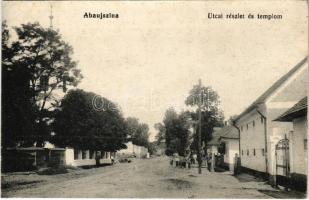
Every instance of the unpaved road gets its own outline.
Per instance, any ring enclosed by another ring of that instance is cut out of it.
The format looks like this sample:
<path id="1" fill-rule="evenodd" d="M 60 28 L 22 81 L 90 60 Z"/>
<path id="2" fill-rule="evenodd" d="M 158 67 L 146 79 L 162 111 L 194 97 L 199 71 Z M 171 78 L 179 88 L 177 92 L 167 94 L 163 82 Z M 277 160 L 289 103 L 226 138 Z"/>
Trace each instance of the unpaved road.
<path id="1" fill-rule="evenodd" d="M 28 180 L 33 176 L 38 183 L 15 189 L 10 188 L 2 190 L 2 197 L 73 197 L 80 198 L 93 197 L 110 198 L 114 197 L 123 198 L 129 198 L 133 197 L 138 198 L 271 198 L 271 197 L 257 190 L 275 191 L 271 187 L 263 182 L 248 180 L 241 180 L 237 179 L 228 173 L 211 173 L 204 169 L 202 175 L 199 175 L 196 168 L 186 169 L 181 169 L 170 166 L 167 157 L 159 157 L 146 160 L 135 160 L 131 163 L 119 163 L 113 166 L 103 167 L 85 170 L 79 170 L 79 173 L 49 176 L 28 175 Z M 8 179 L 9 176 L 1 178 Z M 39 179 L 44 180 L 39 183 Z"/>

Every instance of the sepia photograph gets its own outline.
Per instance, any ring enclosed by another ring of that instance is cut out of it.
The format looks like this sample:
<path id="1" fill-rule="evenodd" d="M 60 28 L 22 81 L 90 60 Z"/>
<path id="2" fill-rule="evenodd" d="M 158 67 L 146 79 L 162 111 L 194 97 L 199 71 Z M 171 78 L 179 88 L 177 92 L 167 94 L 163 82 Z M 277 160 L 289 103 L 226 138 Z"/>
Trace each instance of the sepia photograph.
<path id="1" fill-rule="evenodd" d="M 19 1 L 3 0 L 1 7 L 1 45 L 1 198 L 95 198 L 230 199 L 307 199 L 308 147 L 307 141 L 308 127 L 307 113 L 309 80 L 308 63 L 308 1 L 302 0 L 297 1 L 205 0 L 163 0 L 85 1 L 81 0 L 65 1 Z"/>

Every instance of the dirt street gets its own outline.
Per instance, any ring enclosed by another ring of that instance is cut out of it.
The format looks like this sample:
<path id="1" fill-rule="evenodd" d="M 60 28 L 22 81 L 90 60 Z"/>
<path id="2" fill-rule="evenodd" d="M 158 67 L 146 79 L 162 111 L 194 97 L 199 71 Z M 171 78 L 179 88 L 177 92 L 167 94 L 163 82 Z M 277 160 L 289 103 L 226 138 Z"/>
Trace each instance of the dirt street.
<path id="1" fill-rule="evenodd" d="M 272 198 L 266 192 L 277 192 L 263 181 L 253 180 L 249 177 L 236 178 L 227 172 L 217 173 L 210 173 L 204 167 L 202 175 L 199 175 L 196 168 L 186 169 L 175 168 L 169 165 L 169 159 L 166 157 L 159 157 L 155 158 L 140 160 L 136 159 L 131 163 L 118 163 L 113 166 L 79 170 L 74 170 L 67 174 L 50 176 L 33 174 L 27 175 L 2 175 L 2 181 L 7 183 L 17 180 L 24 179 L 29 182 L 19 183 L 20 187 L 2 187 L 2 197 L 73 197 L 80 198 L 91 197 L 112 198 L 110 197 L 129 198 L 133 197 L 140 198 Z"/>

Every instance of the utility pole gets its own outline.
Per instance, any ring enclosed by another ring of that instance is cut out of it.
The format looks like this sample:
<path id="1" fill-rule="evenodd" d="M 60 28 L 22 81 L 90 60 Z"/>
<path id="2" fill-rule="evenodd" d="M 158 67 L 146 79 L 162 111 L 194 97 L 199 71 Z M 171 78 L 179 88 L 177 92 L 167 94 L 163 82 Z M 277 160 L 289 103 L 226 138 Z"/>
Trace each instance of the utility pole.
<path id="1" fill-rule="evenodd" d="M 201 86 L 202 88 L 201 79 L 199 79 L 199 95 L 198 110 L 198 114 L 199 118 L 198 123 L 199 126 L 198 131 L 198 155 L 197 153 L 198 161 L 198 173 L 200 174 L 202 173 L 201 168 L 202 163 L 201 152 L 201 111 L 202 97 L 202 93 Z"/>

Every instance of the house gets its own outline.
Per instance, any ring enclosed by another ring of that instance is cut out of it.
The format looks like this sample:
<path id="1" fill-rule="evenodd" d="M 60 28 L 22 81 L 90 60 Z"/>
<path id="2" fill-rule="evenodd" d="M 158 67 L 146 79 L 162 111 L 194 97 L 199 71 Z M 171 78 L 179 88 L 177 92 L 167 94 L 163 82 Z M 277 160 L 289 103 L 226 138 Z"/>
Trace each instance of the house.
<path id="1" fill-rule="evenodd" d="M 273 120 L 287 110 L 301 99 L 308 95 L 308 59 L 306 57 L 286 74 L 277 81 L 236 118 L 234 122 L 235 126 L 240 130 L 240 149 L 241 165 L 242 169 L 262 175 L 269 178 L 270 182 L 274 184 L 274 179 L 279 171 L 282 176 L 288 176 L 289 172 L 282 170 L 277 170 L 276 161 L 276 154 L 283 149 L 276 151 L 276 147 L 280 141 L 289 136 L 289 132 L 293 130 L 293 124 L 290 122 L 278 122 Z M 281 168 L 288 169 L 285 163 Z"/>
<path id="2" fill-rule="evenodd" d="M 33 147 L 15 147 L 13 148 L 9 148 L 2 150 L 3 152 L 2 167 L 3 171 L 21 171 L 38 169 L 46 167 L 50 167 L 59 166 L 65 165 L 65 148 L 55 148 Z"/>
<path id="3" fill-rule="evenodd" d="M 66 165 L 78 167 L 90 166 L 106 164 L 113 164 L 113 158 L 115 158 L 115 152 L 102 151 L 86 150 L 82 150 L 70 148 L 66 148 L 65 153 L 65 161 Z"/>
<path id="4" fill-rule="evenodd" d="M 115 157 L 115 153 L 111 152 L 82 150 L 79 150 L 71 148 L 58 148 L 49 146 L 49 148 L 45 147 L 22 147 L 8 148 L 4 150 L 3 157 L 5 161 L 3 163 L 3 167 L 4 171 L 16 171 L 33 170 L 47 167 L 70 166 L 80 167 L 87 166 L 93 166 L 99 164 L 112 164 L 112 157 Z"/>
<path id="5" fill-rule="evenodd" d="M 290 159 L 289 161 L 291 184 L 292 188 L 305 191 L 307 188 L 307 171 L 308 167 L 307 138 L 308 125 L 307 116 L 308 99 L 305 97 L 292 107 L 276 119 L 276 121 L 287 122 L 293 122 L 293 131 L 290 132 L 289 139 L 289 150 L 290 148 L 289 155 Z"/>
<path id="6" fill-rule="evenodd" d="M 133 156 L 139 158 L 146 158 L 148 153 L 148 149 L 146 147 L 140 146 L 134 144 L 130 141 L 131 142 L 126 143 L 127 148 L 126 149 L 122 149 L 116 152 L 117 157 L 129 157 Z"/>
<path id="7" fill-rule="evenodd" d="M 234 126 L 230 125 L 226 125 L 219 131 L 220 133 L 219 142 L 221 147 L 223 147 L 223 153 L 224 157 L 223 158 L 223 162 L 224 166 L 229 167 L 227 168 L 231 171 L 234 171 L 234 167 L 235 159 L 236 155 L 238 158 L 239 154 L 239 133 L 237 129 Z"/>

